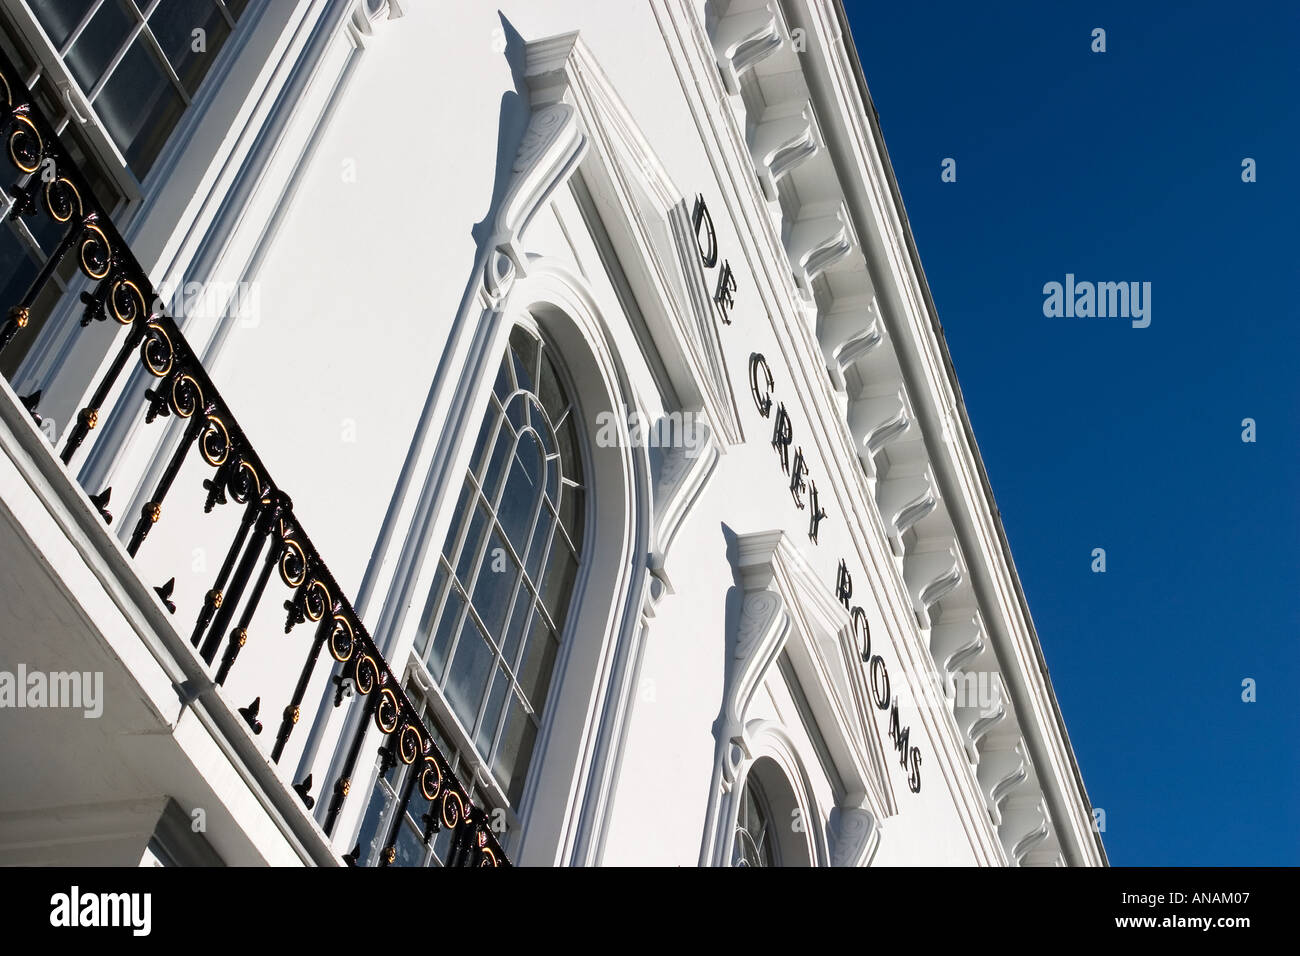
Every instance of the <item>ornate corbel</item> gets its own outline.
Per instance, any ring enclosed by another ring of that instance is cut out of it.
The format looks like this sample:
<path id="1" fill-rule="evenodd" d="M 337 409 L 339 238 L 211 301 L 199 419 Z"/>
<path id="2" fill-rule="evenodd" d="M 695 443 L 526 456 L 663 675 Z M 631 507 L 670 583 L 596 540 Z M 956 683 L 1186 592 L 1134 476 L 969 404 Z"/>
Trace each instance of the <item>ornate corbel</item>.
<path id="1" fill-rule="evenodd" d="M 831 865 L 837 867 L 859 867 L 869 865 L 877 850 L 880 842 L 881 827 L 874 813 L 865 806 L 848 803 L 833 808 L 830 815 L 831 843 Z"/>
<path id="2" fill-rule="evenodd" d="M 589 142 L 574 108 L 567 103 L 557 102 L 534 109 L 512 166 L 512 178 L 494 218 L 487 260 L 484 269 L 484 288 L 490 302 L 495 306 L 505 297 L 517 277 L 526 274 L 526 259 L 522 247 L 522 236 L 533 216 L 549 199 L 554 190 L 566 181 L 582 160 Z"/>

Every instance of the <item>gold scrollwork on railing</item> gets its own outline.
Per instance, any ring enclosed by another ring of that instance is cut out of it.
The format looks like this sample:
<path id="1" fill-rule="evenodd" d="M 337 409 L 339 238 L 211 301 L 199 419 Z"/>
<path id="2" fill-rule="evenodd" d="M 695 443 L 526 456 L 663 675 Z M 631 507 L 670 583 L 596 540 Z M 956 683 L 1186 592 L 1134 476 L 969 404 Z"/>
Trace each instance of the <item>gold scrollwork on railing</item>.
<path id="1" fill-rule="evenodd" d="M 167 376 L 172 371 L 175 355 L 174 348 L 165 329 L 161 324 L 151 321 L 146 325 L 146 335 L 141 344 L 141 361 L 152 376 L 159 378 Z"/>
<path id="2" fill-rule="evenodd" d="M 173 378 L 171 392 L 171 409 L 178 417 L 187 419 L 193 416 L 203 405 L 203 393 L 199 384 L 189 373 L 181 373 Z"/>
<path id="3" fill-rule="evenodd" d="M 381 691 L 379 700 L 375 710 L 376 725 L 386 735 L 392 734 L 397 729 L 401 713 L 401 708 L 396 694 L 392 688 L 386 687 Z"/>
<path id="4" fill-rule="evenodd" d="M 72 182 L 61 176 L 46 183 L 44 194 L 45 207 L 50 216 L 59 223 L 67 223 L 74 217 L 74 211 L 72 203 L 68 201 L 68 191 L 75 200 L 75 216 L 80 217 L 85 213 L 80 193 Z"/>
<path id="5" fill-rule="evenodd" d="M 344 663 L 351 659 L 355 646 L 355 634 L 352 625 L 345 615 L 336 613 L 334 617 L 334 625 L 329 638 L 329 649 L 331 654 L 337 662 Z"/>
<path id="6" fill-rule="evenodd" d="M 378 667 L 374 659 L 369 654 L 362 654 L 356 661 L 354 668 L 354 675 L 356 688 L 359 694 L 363 696 L 369 695 L 374 689 L 378 681 L 379 673 Z"/>
<path id="7" fill-rule="evenodd" d="M 398 754 L 402 762 L 407 765 L 413 764 L 423 752 L 423 740 L 419 732 L 413 724 L 407 723 L 402 726 L 399 736 Z"/>
<path id="8" fill-rule="evenodd" d="M 113 283 L 108 299 L 115 321 L 123 325 L 129 325 L 146 312 L 147 304 L 144 295 L 136 283 L 128 279 L 119 279 Z"/>
<path id="9" fill-rule="evenodd" d="M 220 417 L 209 413 L 206 417 L 206 424 L 200 437 L 199 444 L 200 453 L 206 462 L 213 467 L 218 467 L 224 464 L 229 456 L 231 444 L 229 431 Z"/>
<path id="10" fill-rule="evenodd" d="M 419 779 L 421 792 L 426 800 L 432 802 L 437 799 L 442 785 L 442 772 L 436 759 L 431 756 L 425 756 Z"/>
<path id="11" fill-rule="evenodd" d="M 307 586 L 303 595 L 303 611 L 307 619 L 313 622 L 319 622 L 332 607 L 332 602 L 329 590 L 319 578 L 314 578 Z"/>
<path id="12" fill-rule="evenodd" d="M 263 488 L 261 478 L 255 467 L 247 459 L 241 458 L 236 465 L 229 485 L 232 496 L 236 502 L 243 504 L 255 497 L 262 498 Z M 248 475 L 247 481 L 240 478 L 241 475 Z"/>
<path id="13" fill-rule="evenodd" d="M 102 229 L 93 223 L 87 223 L 84 228 L 86 233 L 79 246 L 80 265 L 83 272 L 89 277 L 96 280 L 104 279 L 110 272 L 112 260 L 111 244 Z"/>
<path id="14" fill-rule="evenodd" d="M 447 789 L 443 795 L 442 808 L 442 815 L 443 823 L 449 828 L 455 828 L 464 814 L 464 802 L 458 793 L 453 789 Z"/>
<path id="15" fill-rule="evenodd" d="M 11 159 L 22 172 L 31 174 L 40 168 L 40 159 L 44 149 L 44 142 L 34 123 L 26 116 L 17 113 L 14 117 L 16 125 L 10 134 L 8 143 Z M 35 138 L 35 149 L 31 148 L 30 138 Z"/>
<path id="16" fill-rule="evenodd" d="M 284 548 L 280 558 L 279 567 L 281 578 L 288 587 L 298 587 L 305 581 L 307 572 L 306 556 L 301 546 L 291 538 L 285 538 L 284 543 Z"/>

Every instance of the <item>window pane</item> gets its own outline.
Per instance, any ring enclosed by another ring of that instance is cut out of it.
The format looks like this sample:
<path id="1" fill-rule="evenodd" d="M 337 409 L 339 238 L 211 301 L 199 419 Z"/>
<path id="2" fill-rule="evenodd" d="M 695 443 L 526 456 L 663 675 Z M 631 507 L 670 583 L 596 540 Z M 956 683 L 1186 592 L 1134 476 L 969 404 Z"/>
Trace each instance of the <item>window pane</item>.
<path id="1" fill-rule="evenodd" d="M 410 799 L 407 806 L 407 817 L 406 826 L 415 829 L 415 838 L 419 841 L 421 857 L 425 850 L 423 839 L 426 826 L 425 815 L 430 812 L 431 803 L 423 797 L 418 780 L 411 792 Z M 419 763 L 412 767 L 412 772 L 419 772 Z"/>
<path id="2" fill-rule="evenodd" d="M 511 599 L 519 573 L 519 567 L 507 550 L 498 534 L 494 530 L 489 542 L 489 547 L 480 566 L 473 596 L 473 604 L 489 634 L 496 640 L 500 640 Z"/>
<path id="3" fill-rule="evenodd" d="M 476 625 L 467 617 L 462 628 L 447 675 L 445 689 L 448 702 L 460 721 L 468 727 L 473 727 L 495 657 L 494 651 L 487 643 Z"/>
<path id="4" fill-rule="evenodd" d="M 505 671 L 498 667 L 494 674 L 491 688 L 479 728 L 475 735 L 475 747 L 482 754 L 490 753 L 502 712 L 510 693 L 510 683 Z"/>
<path id="5" fill-rule="evenodd" d="M 442 682 L 447 656 L 449 652 L 452 640 L 460 621 L 460 614 L 465 602 L 462 593 L 454 587 L 449 590 L 446 603 L 436 631 L 425 659 L 431 675 L 435 681 Z"/>
<path id="6" fill-rule="evenodd" d="M 64 224 L 47 215 L 43 211 L 39 214 L 22 220 L 27 226 L 32 236 L 43 251 L 50 252 L 56 248 L 68 230 L 71 224 Z M 75 245 L 73 253 L 68 258 L 75 258 Z"/>
<path id="7" fill-rule="evenodd" d="M 548 356 L 543 351 L 540 380 L 538 388 L 538 394 L 542 404 L 546 411 L 552 425 L 558 422 L 567 404 L 567 399 L 564 395 L 554 368 Z"/>
<path id="8" fill-rule="evenodd" d="M 498 369 L 497 375 L 494 381 L 494 392 L 499 401 L 504 402 L 513 390 L 513 388 L 510 377 L 508 360 L 503 358 L 502 362 Z"/>
<path id="9" fill-rule="evenodd" d="M 517 805 L 521 795 L 536 736 L 536 728 L 530 716 L 526 713 L 517 697 L 512 696 L 510 702 L 501 741 L 492 763 L 492 772 L 503 787 L 511 804 Z"/>
<path id="10" fill-rule="evenodd" d="M 65 61 L 73 77 L 87 94 L 94 88 L 117 53 L 123 46 L 135 21 L 125 10 L 119 0 L 108 0 L 101 7 L 81 34 L 67 55 Z"/>
<path id="11" fill-rule="evenodd" d="M 444 564 L 440 560 L 438 566 L 421 619 L 420 630 L 416 640 L 417 651 L 422 655 L 426 655 L 434 624 L 441 607 L 444 588 L 447 580 L 447 573 Z"/>
<path id="12" fill-rule="evenodd" d="M 515 442 L 514 435 L 508 427 L 501 427 L 498 431 L 490 460 L 482 477 L 481 489 L 488 501 L 495 501 L 509 461 L 509 457 Z"/>
<path id="13" fill-rule="evenodd" d="M 539 513 L 525 560 L 525 568 L 530 579 L 535 582 L 539 582 L 539 576 L 542 562 L 547 552 L 548 537 L 555 518 L 549 506 L 543 505 Z"/>
<path id="14" fill-rule="evenodd" d="M 548 692 L 558 645 L 551 631 L 540 617 L 535 617 L 533 631 L 524 652 L 524 659 L 518 675 L 519 683 L 529 703 L 538 715 L 542 713 Z"/>
<path id="15" fill-rule="evenodd" d="M 426 849 L 420 835 L 415 832 L 409 821 L 405 820 L 400 828 L 396 844 L 396 855 L 393 865 L 403 867 L 422 866 Z"/>
<path id="16" fill-rule="evenodd" d="M 434 857 L 438 864 L 445 865 L 455 830 L 445 827 L 439 820 L 440 831 L 434 836 L 433 843 Z"/>
<path id="17" fill-rule="evenodd" d="M 523 643 L 523 638 L 527 634 L 530 620 L 529 615 L 535 597 L 525 584 L 521 582 L 501 645 L 504 661 L 512 669 L 516 666 L 519 649 Z"/>
<path id="18" fill-rule="evenodd" d="M 512 356 L 519 386 L 529 391 L 535 391 L 535 383 L 538 353 L 538 346 L 536 338 L 521 326 L 516 326 L 512 331 L 509 339 Z"/>
<path id="19" fill-rule="evenodd" d="M 535 392 L 534 372 L 536 346 L 530 336 L 522 335 L 519 348 L 512 348 L 511 353 L 516 383 L 518 388 L 531 392 Z"/>
<path id="20" fill-rule="evenodd" d="M 584 496 L 582 490 L 570 485 L 565 485 L 561 490 L 561 495 L 559 511 L 559 518 L 569 537 L 570 543 L 576 548 L 581 548 L 583 539 L 585 512 Z"/>
<path id="21" fill-rule="evenodd" d="M 54 46 L 58 49 L 62 48 L 77 25 L 92 6 L 94 0 L 30 0 L 29 5 Z"/>
<path id="22" fill-rule="evenodd" d="M 110 213 L 115 211 L 124 198 L 119 186 L 106 176 L 101 162 L 97 159 L 79 124 L 74 122 L 67 125 L 59 137 L 70 156 L 89 184 L 96 200 Z"/>
<path id="23" fill-rule="evenodd" d="M 496 416 L 490 413 L 483 416 L 483 421 L 471 456 L 469 468 L 475 476 L 481 476 L 486 444 L 492 436 Z"/>
<path id="24" fill-rule="evenodd" d="M 56 279 L 46 282 L 31 306 L 31 318 L 28 325 L 17 338 L 11 341 L 0 358 L 0 367 L 6 376 L 12 375 L 32 348 L 51 317 L 64 293 L 65 285 L 78 272 L 75 255 L 68 255 L 55 269 Z M 26 286 L 20 296 L 26 293 Z"/>
<path id="25" fill-rule="evenodd" d="M 28 290 L 40 267 L 29 244 L 19 236 L 11 223 L 7 223 L 0 231 L 0 310 L 0 314 L 7 315 L 10 308 L 18 303 Z"/>
<path id="26" fill-rule="evenodd" d="M 184 104 L 146 41 L 138 38 L 93 104 L 137 177 L 143 178 L 157 157 L 184 109 Z"/>
<path id="27" fill-rule="evenodd" d="M 360 854 L 358 860 L 363 865 L 375 858 L 374 854 L 381 848 L 376 845 L 378 839 L 382 839 L 377 833 L 379 825 L 392 798 L 390 792 L 382 784 L 377 783 L 372 793 L 370 802 L 365 813 L 359 835 Z"/>
<path id="28" fill-rule="evenodd" d="M 583 480 L 576 426 L 573 416 L 571 414 L 562 427 L 558 429 L 556 437 L 563 465 L 564 476 L 576 484 L 582 484 Z"/>
<path id="29" fill-rule="evenodd" d="M 198 88 L 229 33 L 229 27 L 212 0 L 164 0 L 150 17 L 149 25 L 160 46 L 185 88 L 192 96 Z M 193 33 L 202 29 L 201 41 Z M 196 51 L 195 46 L 203 48 Z"/>
<path id="30" fill-rule="evenodd" d="M 525 408 L 528 401 L 522 395 L 516 394 L 504 404 L 504 409 L 507 419 L 511 424 L 517 434 L 527 423 L 525 415 Z"/>
<path id="31" fill-rule="evenodd" d="M 466 521 L 474 494 L 474 490 L 467 480 L 462 486 L 443 547 L 443 554 L 449 556 L 454 555 L 457 538 Z"/>
<path id="32" fill-rule="evenodd" d="M 540 482 L 543 465 L 540 448 L 532 432 L 525 432 L 520 438 L 507 483 L 498 507 L 498 519 L 505 533 L 518 552 L 523 553 L 527 546 L 533 518 L 541 492 Z"/>
<path id="33" fill-rule="evenodd" d="M 456 566 L 456 575 L 463 583 L 469 580 L 477 557 L 478 549 L 483 540 L 489 521 L 487 514 L 481 506 L 475 506 L 468 534 L 461 550 Z"/>
<path id="34" fill-rule="evenodd" d="M 556 543 L 552 548 L 545 572 L 541 589 L 541 595 L 543 603 L 557 627 L 563 627 L 565 616 L 577 570 L 577 562 L 566 546 Z"/>

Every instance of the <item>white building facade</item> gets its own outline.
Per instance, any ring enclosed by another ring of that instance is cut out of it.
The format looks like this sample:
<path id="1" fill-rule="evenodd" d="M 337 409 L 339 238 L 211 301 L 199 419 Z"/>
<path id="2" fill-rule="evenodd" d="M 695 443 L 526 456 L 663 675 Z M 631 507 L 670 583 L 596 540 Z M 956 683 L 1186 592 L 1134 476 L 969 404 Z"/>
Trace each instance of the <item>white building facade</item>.
<path id="1" fill-rule="evenodd" d="M 631 0 L 580 2 L 33 0 L 3 5 L 5 188 L 0 483 L 0 722 L 0 862 L 357 865 L 1103 865 L 1106 859 L 953 372 L 839 0 Z"/>

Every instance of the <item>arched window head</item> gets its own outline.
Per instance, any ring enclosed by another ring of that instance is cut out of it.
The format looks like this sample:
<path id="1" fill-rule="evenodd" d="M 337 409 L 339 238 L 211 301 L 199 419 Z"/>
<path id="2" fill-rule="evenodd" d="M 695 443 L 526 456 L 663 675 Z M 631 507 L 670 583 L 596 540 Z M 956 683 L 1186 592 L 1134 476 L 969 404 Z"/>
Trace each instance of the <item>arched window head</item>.
<path id="1" fill-rule="evenodd" d="M 790 775 L 780 762 L 769 755 L 754 760 L 745 776 L 745 782 L 735 806 L 735 819 L 730 859 L 731 866 L 801 867 L 814 865 L 815 851 L 810 838 L 814 818 L 812 808 L 798 797 Z"/>
<path id="2" fill-rule="evenodd" d="M 732 867 L 772 867 L 780 865 L 777 855 L 777 842 L 772 832 L 772 820 L 770 808 L 759 781 L 754 775 L 749 775 L 741 797 L 733 841 Z"/>
<path id="3" fill-rule="evenodd" d="M 499 366 L 440 558 L 417 645 L 433 680 L 512 805 L 519 801 L 547 697 L 582 553 L 584 525 L 584 474 L 576 410 L 557 359 L 541 338 L 528 327 L 515 326 Z"/>

